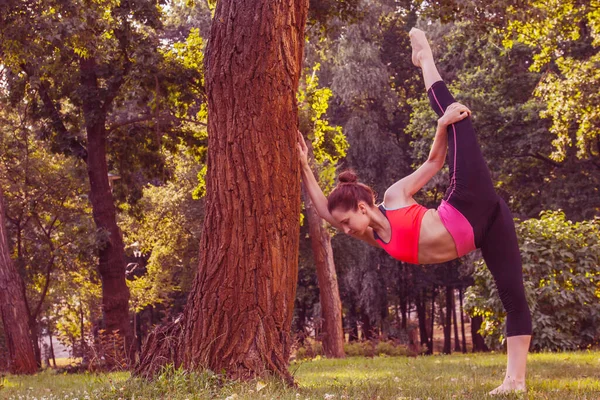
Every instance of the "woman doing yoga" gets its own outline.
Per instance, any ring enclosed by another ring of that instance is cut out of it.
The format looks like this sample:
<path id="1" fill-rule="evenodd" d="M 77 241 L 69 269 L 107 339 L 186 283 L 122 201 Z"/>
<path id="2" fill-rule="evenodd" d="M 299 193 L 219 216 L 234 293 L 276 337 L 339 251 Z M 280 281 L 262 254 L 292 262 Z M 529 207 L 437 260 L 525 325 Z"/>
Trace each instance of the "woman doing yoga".
<path id="1" fill-rule="evenodd" d="M 457 103 L 442 80 L 434 62 L 431 50 L 423 31 L 413 28 L 410 33 L 413 63 L 421 69 L 431 106 L 439 116 L 435 138 L 427 161 L 414 172 L 387 188 L 381 205 L 375 206 L 373 190 L 358 181 L 352 172 L 343 172 L 339 178 L 340 182 L 328 198 L 324 196 L 308 164 L 306 143 L 299 132 L 298 147 L 302 168 L 302 178 L 319 215 L 335 227 L 356 238 L 383 249 L 396 259 L 415 264 L 434 264 L 452 260 L 480 248 L 485 261 L 494 278 L 502 302 L 507 314 L 506 326 L 508 359 L 506 375 L 503 384 L 489 393 L 494 394 L 525 390 L 526 361 L 532 332 L 530 312 L 525 298 L 520 254 L 512 216 L 508 206 L 496 193 L 486 164 L 481 153 L 470 118 L 470 110 L 462 104 Z M 449 158 L 450 183 L 439 209 L 428 209 L 416 203 L 413 197 L 443 166 L 448 151 Z"/>

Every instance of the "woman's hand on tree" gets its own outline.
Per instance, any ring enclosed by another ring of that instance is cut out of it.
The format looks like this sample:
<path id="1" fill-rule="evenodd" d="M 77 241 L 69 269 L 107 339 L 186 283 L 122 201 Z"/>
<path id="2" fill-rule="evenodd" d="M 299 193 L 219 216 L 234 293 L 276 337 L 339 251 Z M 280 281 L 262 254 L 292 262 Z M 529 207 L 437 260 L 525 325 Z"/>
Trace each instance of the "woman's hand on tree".
<path id="1" fill-rule="evenodd" d="M 308 148 L 301 132 L 298 129 L 297 133 L 298 137 L 297 146 L 299 154 L 300 161 L 302 166 L 304 166 L 308 165 Z"/>
<path id="2" fill-rule="evenodd" d="M 446 110 L 444 114 L 438 121 L 438 125 L 446 127 L 450 125 L 460 121 L 470 116 L 471 112 L 469 108 L 460 103 L 456 102 L 450 105 Z"/>

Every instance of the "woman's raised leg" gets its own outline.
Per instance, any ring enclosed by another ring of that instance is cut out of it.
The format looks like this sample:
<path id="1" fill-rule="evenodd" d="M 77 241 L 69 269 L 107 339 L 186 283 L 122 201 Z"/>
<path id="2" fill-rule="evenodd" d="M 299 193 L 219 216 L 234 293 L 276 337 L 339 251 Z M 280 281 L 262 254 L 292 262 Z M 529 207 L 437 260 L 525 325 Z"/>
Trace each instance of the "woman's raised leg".
<path id="1" fill-rule="evenodd" d="M 464 215 L 473 227 L 476 246 L 481 248 L 486 264 L 494 277 L 502 302 L 507 312 L 507 347 L 508 355 L 506 375 L 503 384 L 489 394 L 500 394 L 525 389 L 525 379 L 526 363 L 531 336 L 531 317 L 524 293 L 520 255 L 512 216 L 505 202 L 496 194 L 489 171 L 481 153 L 470 118 L 465 119 L 449 127 L 448 146 L 450 177 L 450 184 L 444 199 Z M 431 49 L 423 32 L 413 28 L 410 33 L 413 63 L 422 69 L 423 77 L 432 108 L 439 116 L 443 115 L 447 107 L 456 101 L 444 83 L 435 65 Z"/>
<path id="2" fill-rule="evenodd" d="M 450 176 L 450 183 L 443 199 L 463 214 L 472 226 L 476 246 L 480 247 L 487 223 L 491 214 L 497 205 L 498 199 L 490 174 L 489 170 L 481 152 L 472 123 L 471 118 L 466 118 L 448 127 L 448 160 Z M 443 81 L 436 67 L 430 47 L 423 31 L 414 28 L 409 32 L 413 49 L 412 59 L 415 65 L 421 67 L 431 106 L 438 115 L 442 116 L 448 106 L 456 101 Z"/>

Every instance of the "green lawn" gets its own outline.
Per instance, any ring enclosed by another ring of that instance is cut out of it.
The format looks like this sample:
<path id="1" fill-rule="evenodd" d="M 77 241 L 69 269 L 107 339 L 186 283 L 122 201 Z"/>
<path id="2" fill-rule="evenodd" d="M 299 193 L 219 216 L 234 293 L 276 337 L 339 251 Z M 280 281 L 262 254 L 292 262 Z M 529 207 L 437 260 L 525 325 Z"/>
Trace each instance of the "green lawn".
<path id="1" fill-rule="evenodd" d="M 128 373 L 62 375 L 49 370 L 34 376 L 6 376 L 0 379 L 0 399 L 116 399 L 275 399 L 433 399 L 484 399 L 488 391 L 500 384 L 504 373 L 505 355 L 500 354 L 458 355 L 409 358 L 401 357 L 349 358 L 342 360 L 317 359 L 292 364 L 290 368 L 298 382 L 299 388 L 287 388 L 276 380 L 255 381 L 243 384 L 224 380 L 219 377 L 208 373 L 189 374 L 179 371 L 164 374 L 152 383 L 130 378 Z M 600 352 L 549 353 L 533 354 L 529 357 L 528 382 L 529 391 L 526 395 L 498 397 L 516 399 L 589 399 L 600 400 Z"/>

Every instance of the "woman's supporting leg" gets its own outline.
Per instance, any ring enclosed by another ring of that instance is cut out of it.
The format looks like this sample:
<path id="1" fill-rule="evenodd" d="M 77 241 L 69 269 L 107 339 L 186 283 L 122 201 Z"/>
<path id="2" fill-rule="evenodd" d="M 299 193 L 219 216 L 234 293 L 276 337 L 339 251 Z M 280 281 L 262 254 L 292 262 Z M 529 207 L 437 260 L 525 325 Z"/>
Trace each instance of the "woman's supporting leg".
<path id="1" fill-rule="evenodd" d="M 450 183 L 444 199 L 460 212 L 469 222 L 473 228 L 476 246 L 480 247 L 482 238 L 491 213 L 495 208 L 498 200 L 489 171 L 480 149 L 470 117 L 448 127 L 448 151 L 450 175 Z M 414 64 L 421 67 L 425 84 L 432 108 L 439 116 L 443 115 L 447 107 L 456 101 L 442 80 L 434 61 L 432 53 L 424 33 L 417 29 L 413 28 L 410 33 Z"/>
<path id="2" fill-rule="evenodd" d="M 525 390 L 525 382 L 526 364 L 532 330 L 531 317 L 524 290 L 521 259 L 512 214 L 504 201 L 500 200 L 492 221 L 484 238 L 481 250 L 487 266 L 493 276 L 503 305 L 507 313 L 506 322 L 507 346 L 508 358 L 506 375 L 503 384 L 489 394 L 499 394 L 507 392 Z"/>

